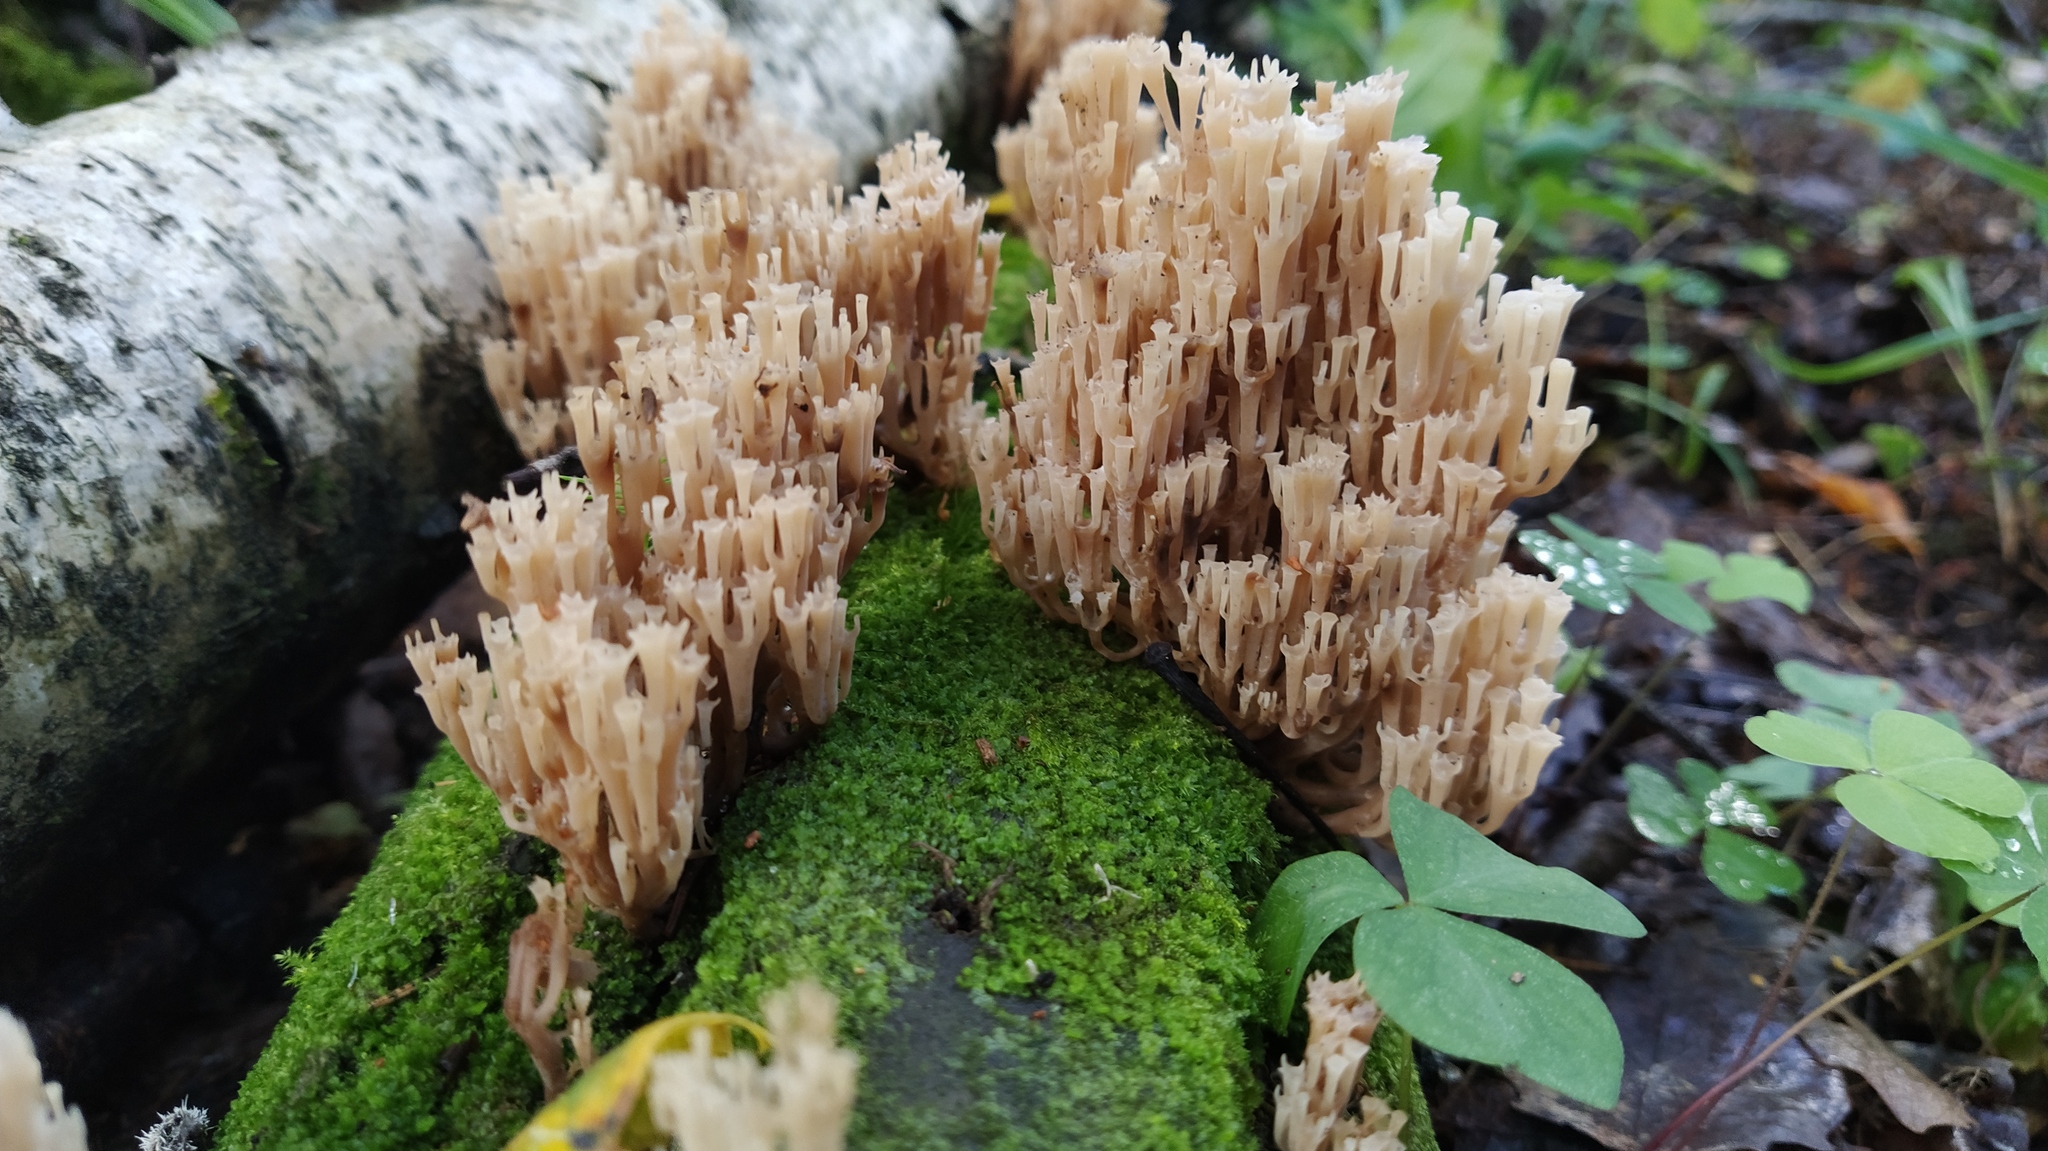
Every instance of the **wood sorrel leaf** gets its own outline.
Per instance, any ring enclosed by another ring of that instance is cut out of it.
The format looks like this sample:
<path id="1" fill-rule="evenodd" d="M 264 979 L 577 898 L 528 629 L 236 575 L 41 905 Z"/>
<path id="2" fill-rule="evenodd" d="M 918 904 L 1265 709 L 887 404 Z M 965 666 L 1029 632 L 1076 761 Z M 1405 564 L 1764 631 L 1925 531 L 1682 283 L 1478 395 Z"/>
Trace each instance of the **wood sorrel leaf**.
<path id="1" fill-rule="evenodd" d="M 1630 587 L 1645 605 L 1666 619 L 1699 635 L 1711 633 L 1714 628 L 1714 618 L 1683 587 L 1666 579 L 1658 578 L 1635 578 L 1630 581 Z"/>
<path id="2" fill-rule="evenodd" d="M 1266 1016 L 1277 1028 L 1285 1028 L 1307 966 L 1317 949 L 1334 931 L 1367 911 L 1401 903 L 1400 894 L 1367 860 L 1351 852 L 1335 851 L 1299 860 L 1280 873 L 1250 924 L 1249 939 L 1258 958 L 1267 995 Z"/>
<path id="3" fill-rule="evenodd" d="M 1354 961 L 1367 989 L 1390 1017 L 1422 1043 L 1452 1056 L 1515 1068 L 1530 1078 L 1596 1108 L 1612 1108 L 1618 1099 L 1623 1054 L 1619 1033 L 1603 1001 L 1589 986 L 1548 956 L 1506 935 L 1428 907 L 1411 905 L 1364 914 L 1354 934 Z"/>
<path id="4" fill-rule="evenodd" d="M 2022 938 L 2029 950 L 2036 956 L 2048 955 L 2048 895 L 2042 890 L 2038 890 L 2020 905 L 2019 927 Z"/>
<path id="5" fill-rule="evenodd" d="M 1701 803 L 1722 783 L 1722 774 L 1710 764 L 1695 758 L 1680 758 L 1676 765 L 1679 778 L 1688 794 Z"/>
<path id="6" fill-rule="evenodd" d="M 1758 902 L 1772 895 L 1795 896 L 1804 886 L 1804 876 L 1796 863 L 1782 853 L 1745 836 L 1716 827 L 1708 827 L 1705 833 L 1701 859 L 1702 871 L 1710 881 L 1726 895 L 1741 902 Z"/>
<path id="7" fill-rule="evenodd" d="M 1629 937 L 1640 937 L 1646 930 L 1622 904 L 1583 878 L 1563 868 L 1538 866 L 1507 852 L 1454 815 L 1436 809 L 1399 786 L 1390 794 L 1389 809 L 1391 829 L 1412 902 L 1446 911 L 1551 922 Z"/>
<path id="8" fill-rule="evenodd" d="M 1864 826 L 1896 846 L 1937 858 L 1961 860 L 1980 864 L 1995 860 L 2000 849 L 1990 833 L 1959 811 L 1893 778 L 1858 773 L 1839 780 L 1834 787 L 1835 798 Z"/>
<path id="9" fill-rule="evenodd" d="M 1766 755 L 1748 763 L 1731 766 L 1724 771 L 1725 777 L 1747 785 L 1766 801 L 1783 802 L 1806 798 L 1813 790 L 1813 767 L 1772 755 Z"/>
<path id="10" fill-rule="evenodd" d="M 2048 883 L 2048 854 L 2043 851 L 2039 831 L 2048 824 L 2048 789 L 2034 784 L 2021 785 L 2028 797 L 2028 808 L 2017 818 L 1997 818 L 1974 813 L 1965 813 L 1989 833 L 1999 849 L 1996 857 L 1983 865 L 1958 861 L 1944 861 L 1948 869 L 1964 881 L 1970 903 L 1980 910 L 1988 910 L 2018 895 Z M 2001 913 L 1996 921 L 2007 926 L 2018 926 L 2019 907 Z"/>
<path id="11" fill-rule="evenodd" d="M 1795 762 L 1867 772 L 1872 766 L 1867 746 L 1861 737 L 1838 728 L 1774 709 L 1766 715 L 1747 720 L 1744 730 L 1749 739 L 1764 751 Z"/>
<path id="12" fill-rule="evenodd" d="M 1664 576 L 1663 562 L 1659 555 L 1629 540 L 1599 536 L 1561 515 L 1552 515 L 1549 520 L 1567 537 L 1592 556 L 1629 578 Z"/>
<path id="13" fill-rule="evenodd" d="M 1673 539 L 1666 541 L 1659 555 L 1663 562 L 1665 578 L 1679 584 L 1691 584 L 1715 578 L 1725 573 L 1722 557 L 1712 549 L 1684 540 Z"/>
<path id="14" fill-rule="evenodd" d="M 1557 577 L 1564 591 L 1582 606 L 1611 614 L 1620 614 L 1626 611 L 1632 599 L 1624 576 L 1614 565 L 1597 559 L 1576 544 L 1536 529 L 1525 529 L 1516 536 L 1523 548 Z"/>
<path id="15" fill-rule="evenodd" d="M 1682 793 L 1662 774 L 1643 764 L 1630 764 L 1623 771 L 1628 790 L 1627 808 L 1632 824 L 1648 840 L 1667 847 L 1684 846 L 1699 834 L 1705 822 L 1698 801 Z"/>
<path id="16" fill-rule="evenodd" d="M 1725 557 L 1725 572 L 1709 582 L 1706 589 L 1709 598 L 1722 603 L 1761 598 L 1777 601 L 1803 614 L 1811 608 L 1812 587 L 1806 576 L 1798 570 L 1773 557 L 1737 553 Z"/>
<path id="17" fill-rule="evenodd" d="M 1903 700 L 1903 690 L 1895 681 L 1882 677 L 1832 672 L 1806 661 L 1788 660 L 1776 664 L 1776 676 L 1783 686 L 1807 701 L 1854 715 L 1867 718 L 1881 711 L 1897 708 Z"/>
<path id="18" fill-rule="evenodd" d="M 1976 753 L 1968 739 L 1953 729 L 1930 717 L 1899 710 L 1885 710 L 1870 716 L 1870 740 L 1875 767 L 1884 771 L 1930 760 L 1957 758 L 1974 758 Z"/>
<path id="19" fill-rule="evenodd" d="M 1883 770 L 1886 776 L 1908 784 L 1919 790 L 1962 807 L 1991 816 L 2017 817 L 2027 799 L 2016 780 L 1992 763 L 1972 758 L 1945 758 L 1913 763 Z"/>
<path id="20" fill-rule="evenodd" d="M 1760 832 L 1777 827 L 1776 813 L 1749 789 L 1732 780 L 1724 780 L 1709 792 L 1702 802 L 1709 825 Z"/>

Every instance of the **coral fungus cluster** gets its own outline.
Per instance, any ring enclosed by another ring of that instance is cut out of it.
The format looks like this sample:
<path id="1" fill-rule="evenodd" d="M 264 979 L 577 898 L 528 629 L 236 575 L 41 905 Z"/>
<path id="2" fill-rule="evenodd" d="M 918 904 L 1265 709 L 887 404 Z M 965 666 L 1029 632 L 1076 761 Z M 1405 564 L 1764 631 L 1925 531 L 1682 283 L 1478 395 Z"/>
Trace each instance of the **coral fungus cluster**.
<path id="1" fill-rule="evenodd" d="M 596 173 L 505 189 L 505 216 L 489 233 L 520 338 L 485 351 L 506 418 L 532 453 L 572 439 L 584 476 L 545 475 L 538 490 L 474 505 L 465 523 L 483 588 L 509 607 L 509 617 L 485 623 L 486 671 L 446 636 L 408 646 L 434 720 L 500 801 L 507 823 L 558 848 L 575 889 L 637 928 L 675 891 L 707 804 L 736 785 L 751 745 L 827 719 L 847 691 L 857 630 L 838 588 L 847 567 L 881 521 L 893 469 L 885 447 L 940 481 L 962 476 L 975 418 L 970 383 L 992 289 L 996 246 L 938 145 L 922 136 L 881 158 L 881 183 L 850 198 L 822 184 L 830 149 L 747 109 L 745 59 L 673 14 L 645 43 L 631 92 L 612 108 L 611 157 Z"/>
<path id="2" fill-rule="evenodd" d="M 1401 1151 L 1399 1136 L 1409 1117 L 1368 1093 L 1360 1093 L 1362 1070 L 1382 1013 L 1355 975 L 1338 982 L 1317 971 L 1307 979 L 1306 1004 L 1309 1032 L 1302 1063 L 1296 1065 L 1282 1057 L 1275 1094 L 1274 1142 L 1283 1151 Z"/>
<path id="3" fill-rule="evenodd" d="M 83 1151 L 87 1145 L 85 1122 L 76 1104 L 66 1106 L 61 1085 L 45 1081 L 29 1030 L 9 1011 L 0 1007 L 0 1149 L 7 1151 Z"/>
<path id="4" fill-rule="evenodd" d="M 1500 564 L 1513 523 L 1507 504 L 1551 489 L 1593 437 L 1588 410 L 1569 408 L 1572 365 L 1555 357 L 1575 291 L 1557 280 L 1507 292 L 1493 224 L 1431 189 L 1437 163 L 1420 138 L 1390 138 L 1402 78 L 1389 73 L 1339 90 L 1327 83 L 1296 113 L 1293 76 L 1268 63 L 1242 76 L 1189 40 L 1174 63 L 1163 43 L 1136 37 L 1075 45 L 1036 95 L 1027 124 L 998 138 L 1000 168 L 1036 243 L 1054 266 L 1054 293 L 1033 303 L 1038 350 L 978 439 L 974 463 L 992 553 L 1048 614 L 1082 625 L 1106 654 L 1112 626 L 1143 645 L 1165 640 L 1232 721 L 1259 740 L 1342 832 L 1383 834 L 1386 795 L 1396 784 L 1489 830 L 1528 793 L 1557 738 L 1545 721 L 1568 601 L 1552 584 Z"/>
<path id="5" fill-rule="evenodd" d="M 765 997 L 763 1007 L 773 1048 L 766 1064 L 746 1051 L 714 1055 L 707 1031 L 694 1033 L 690 1050 L 657 1057 L 652 1065 L 647 1100 L 654 1124 L 671 1135 L 675 1151 L 841 1151 L 854 1100 L 859 1058 L 836 1043 L 837 1000 L 808 979 Z"/>

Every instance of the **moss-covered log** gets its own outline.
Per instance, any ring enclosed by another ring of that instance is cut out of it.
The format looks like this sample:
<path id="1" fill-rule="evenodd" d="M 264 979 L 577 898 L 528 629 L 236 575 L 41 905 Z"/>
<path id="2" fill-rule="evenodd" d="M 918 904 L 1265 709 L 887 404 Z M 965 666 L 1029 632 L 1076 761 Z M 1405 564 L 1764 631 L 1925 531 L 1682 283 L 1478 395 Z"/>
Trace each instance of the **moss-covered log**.
<path id="1" fill-rule="evenodd" d="M 989 561 L 970 500 L 942 519 L 931 497 L 899 502 L 849 582 L 862 627 L 853 694 L 812 746 L 752 780 L 722 824 L 720 859 L 705 863 L 690 905 L 716 914 L 656 951 L 634 951 L 609 920 L 598 923 L 600 1031 L 687 1006 L 756 1010 L 761 992 L 808 973 L 838 992 L 865 1060 L 852 1145 L 859 1148 L 1255 1147 L 1252 1116 L 1263 1094 L 1246 1028 L 1254 975 L 1244 936 L 1248 910 L 1271 876 L 1279 846 L 1263 811 L 1268 792 L 1178 700 L 1141 667 L 1106 665 L 1080 632 L 1047 622 Z M 445 755 L 428 775 L 345 915 L 295 968 L 298 998 L 223 1128 L 224 1150 L 327 1147 L 338 1130 L 359 1148 L 492 1147 L 537 1100 L 538 1082 L 499 1015 L 503 944 L 526 900 L 522 885 L 539 856 L 503 831 L 487 796 Z"/>

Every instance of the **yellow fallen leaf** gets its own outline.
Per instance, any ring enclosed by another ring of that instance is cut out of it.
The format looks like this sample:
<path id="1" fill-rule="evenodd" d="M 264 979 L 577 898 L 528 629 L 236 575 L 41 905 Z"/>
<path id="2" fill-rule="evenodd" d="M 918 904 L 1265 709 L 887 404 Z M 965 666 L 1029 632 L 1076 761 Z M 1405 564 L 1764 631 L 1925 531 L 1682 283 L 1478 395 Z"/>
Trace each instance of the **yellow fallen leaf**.
<path id="1" fill-rule="evenodd" d="M 725 1055 L 733 1051 L 732 1029 L 741 1028 L 753 1038 L 758 1052 L 765 1054 L 772 1046 L 764 1028 L 738 1015 L 699 1011 L 672 1016 L 640 1028 L 580 1076 L 562 1095 L 542 1108 L 508 1144 L 505 1151 L 639 1151 L 666 1143 L 648 1115 L 645 1092 L 653 1059 L 664 1052 L 688 1050 L 693 1032 L 702 1029 L 710 1033 L 712 1055 Z"/>

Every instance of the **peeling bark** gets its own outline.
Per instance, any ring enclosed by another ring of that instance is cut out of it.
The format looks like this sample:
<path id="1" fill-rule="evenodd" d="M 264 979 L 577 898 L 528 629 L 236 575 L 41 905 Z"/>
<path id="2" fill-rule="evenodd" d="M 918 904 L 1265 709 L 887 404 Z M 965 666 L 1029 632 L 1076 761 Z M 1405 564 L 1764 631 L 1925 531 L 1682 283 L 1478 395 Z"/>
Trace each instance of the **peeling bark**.
<path id="1" fill-rule="evenodd" d="M 218 764 L 224 749 L 322 687 L 322 676 L 377 648 L 462 561 L 456 495 L 488 489 L 516 461 L 481 382 L 474 346 L 502 324 L 480 232 L 500 179 L 585 163 L 599 141 L 598 95 L 623 83 L 629 51 L 659 7 L 644 0 L 557 0 L 553 4 L 449 4 L 339 24 L 287 45 L 238 43 L 185 57 L 176 79 L 151 95 L 33 129 L 0 130 L 0 923 L 24 911 L 57 875 L 117 864 L 122 841 L 168 793 Z M 1007 16 L 1002 0 L 743 0 L 730 31 L 755 59 L 756 98 L 836 141 L 852 177 L 892 140 L 967 119 L 966 79 Z"/>

